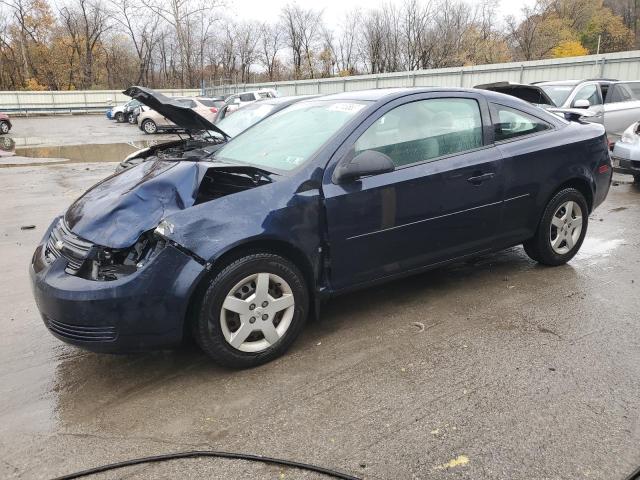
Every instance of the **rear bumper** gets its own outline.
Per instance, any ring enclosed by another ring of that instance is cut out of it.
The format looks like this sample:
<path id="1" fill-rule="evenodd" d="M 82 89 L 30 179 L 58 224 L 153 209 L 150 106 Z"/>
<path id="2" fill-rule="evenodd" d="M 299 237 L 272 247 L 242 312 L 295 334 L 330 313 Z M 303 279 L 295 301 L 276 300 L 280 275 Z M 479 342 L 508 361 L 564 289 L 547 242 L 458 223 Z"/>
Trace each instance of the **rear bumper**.
<path id="1" fill-rule="evenodd" d="M 167 246 L 150 262 L 132 275 L 113 281 L 91 281 L 65 273 L 66 261 L 62 256 L 48 264 L 44 257 L 45 242 L 36 248 L 30 268 L 31 283 L 36 303 L 46 326 L 52 334 L 64 342 L 97 352 L 122 353 L 174 346 L 182 340 L 183 326 L 192 289 L 203 270 L 203 266 L 186 254 L 171 246 Z"/>

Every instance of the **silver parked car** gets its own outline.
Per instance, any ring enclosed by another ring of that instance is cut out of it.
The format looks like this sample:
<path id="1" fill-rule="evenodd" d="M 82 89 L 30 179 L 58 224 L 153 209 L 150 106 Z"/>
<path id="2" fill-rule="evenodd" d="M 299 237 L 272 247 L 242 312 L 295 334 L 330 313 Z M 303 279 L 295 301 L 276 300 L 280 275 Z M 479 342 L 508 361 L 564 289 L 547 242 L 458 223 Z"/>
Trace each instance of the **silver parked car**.
<path id="1" fill-rule="evenodd" d="M 615 145 L 611 156 L 614 170 L 619 173 L 633 175 L 635 183 L 640 183 L 640 122 L 635 122 L 626 129 L 619 140 Z"/>
<path id="2" fill-rule="evenodd" d="M 640 119 L 640 81 L 621 81 L 606 79 L 580 80 L 539 82 L 534 84 L 544 91 L 557 107 L 561 108 L 582 109 L 589 110 L 588 121 L 604 124 L 610 141 L 614 142 L 620 138 L 629 125 Z"/>

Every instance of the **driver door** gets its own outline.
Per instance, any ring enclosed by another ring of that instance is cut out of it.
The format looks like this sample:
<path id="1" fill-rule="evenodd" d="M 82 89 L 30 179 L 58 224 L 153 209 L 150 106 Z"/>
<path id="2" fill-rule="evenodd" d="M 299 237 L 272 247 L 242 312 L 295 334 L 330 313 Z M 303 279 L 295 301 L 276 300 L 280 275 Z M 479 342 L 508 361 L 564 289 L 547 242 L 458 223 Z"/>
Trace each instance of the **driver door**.
<path id="1" fill-rule="evenodd" d="M 500 217 L 503 188 L 501 156 L 491 142 L 488 107 L 482 96 L 468 93 L 414 95 L 394 101 L 381 112 L 359 127 L 333 158 L 339 163 L 365 150 L 376 150 L 390 157 L 395 167 L 394 171 L 337 184 L 331 178 L 331 168 L 327 169 L 323 186 L 331 264 L 331 281 L 333 289 L 341 289 L 488 249 L 496 235 Z"/>

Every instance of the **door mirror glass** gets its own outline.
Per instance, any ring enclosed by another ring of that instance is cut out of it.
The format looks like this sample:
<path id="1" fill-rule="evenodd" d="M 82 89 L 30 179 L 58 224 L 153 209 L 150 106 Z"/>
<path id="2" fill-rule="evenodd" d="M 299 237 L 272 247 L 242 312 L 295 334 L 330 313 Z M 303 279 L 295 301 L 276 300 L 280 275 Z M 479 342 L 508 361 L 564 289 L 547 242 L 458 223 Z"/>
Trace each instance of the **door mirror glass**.
<path id="1" fill-rule="evenodd" d="M 578 99 L 573 103 L 574 108 L 589 108 L 591 105 L 588 99 Z"/>
<path id="2" fill-rule="evenodd" d="M 382 153 L 375 150 L 366 150 L 359 153 L 349 161 L 341 164 L 337 167 L 334 176 L 336 183 L 345 183 L 356 180 L 362 177 L 367 176 L 390 172 L 394 170 L 394 164 L 390 157 Z"/>

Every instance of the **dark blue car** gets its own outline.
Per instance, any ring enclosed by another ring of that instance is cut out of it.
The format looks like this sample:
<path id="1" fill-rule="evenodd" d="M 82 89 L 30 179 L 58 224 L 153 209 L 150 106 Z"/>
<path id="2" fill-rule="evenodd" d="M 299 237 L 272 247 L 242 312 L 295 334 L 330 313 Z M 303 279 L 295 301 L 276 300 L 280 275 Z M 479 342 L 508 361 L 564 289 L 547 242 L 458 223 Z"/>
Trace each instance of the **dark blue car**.
<path id="1" fill-rule="evenodd" d="M 190 334 L 215 361 L 230 367 L 251 367 L 281 355 L 297 337 L 311 311 L 318 312 L 321 301 L 331 296 L 461 259 L 523 243 L 528 256 L 545 265 L 562 265 L 576 254 L 585 237 L 589 214 L 608 194 L 612 172 L 604 129 L 600 125 L 569 122 L 518 99 L 489 91 L 433 88 L 374 90 L 338 94 L 299 102 L 258 123 L 209 156 L 149 161 L 110 177 L 89 190 L 52 224 L 32 257 L 31 276 L 38 307 L 49 330 L 61 340 L 98 352 L 119 352 L 171 346 Z"/>

